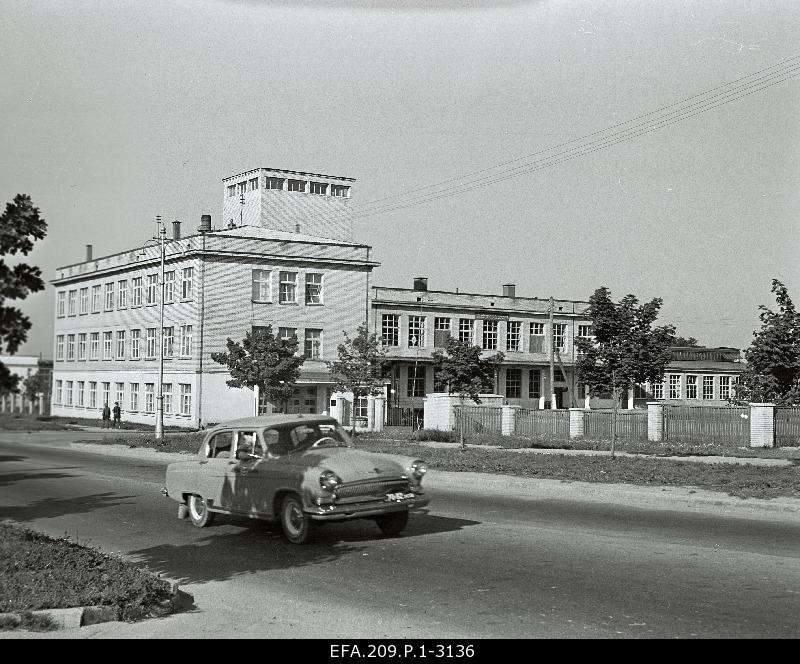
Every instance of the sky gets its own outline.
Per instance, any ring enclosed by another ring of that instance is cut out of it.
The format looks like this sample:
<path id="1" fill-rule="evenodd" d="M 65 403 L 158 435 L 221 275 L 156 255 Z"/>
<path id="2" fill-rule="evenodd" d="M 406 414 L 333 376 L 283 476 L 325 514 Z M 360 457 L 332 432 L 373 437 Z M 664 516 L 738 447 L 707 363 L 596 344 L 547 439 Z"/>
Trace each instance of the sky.
<path id="1" fill-rule="evenodd" d="M 759 325 L 758 305 L 774 306 L 770 280 L 781 279 L 800 306 L 800 77 L 794 77 L 724 105 L 636 137 L 477 188 L 459 187 L 471 174 L 514 161 L 636 118 L 800 55 L 800 4 L 795 0 L 680 0 L 403 1 L 115 0 L 0 0 L 0 206 L 19 193 L 29 194 L 48 223 L 48 235 L 27 258 L 52 280 L 56 267 L 82 261 L 89 243 L 96 257 L 139 246 L 155 233 L 154 216 L 183 221 L 184 233 L 197 227 L 202 213 L 221 223 L 224 177 L 262 166 L 353 177 L 355 239 L 374 247 L 376 285 L 410 287 L 414 276 L 428 276 L 430 289 L 500 294 L 504 283 L 515 283 L 518 296 L 587 300 L 596 288 L 607 285 L 615 300 L 631 292 L 641 299 L 663 298 L 660 320 L 705 345 L 747 346 Z M 34 326 L 19 353 L 52 356 L 53 287 L 20 303 Z M 413 206 L 424 187 L 453 180 L 447 195 Z M 402 206 L 368 206 L 389 195 Z"/>

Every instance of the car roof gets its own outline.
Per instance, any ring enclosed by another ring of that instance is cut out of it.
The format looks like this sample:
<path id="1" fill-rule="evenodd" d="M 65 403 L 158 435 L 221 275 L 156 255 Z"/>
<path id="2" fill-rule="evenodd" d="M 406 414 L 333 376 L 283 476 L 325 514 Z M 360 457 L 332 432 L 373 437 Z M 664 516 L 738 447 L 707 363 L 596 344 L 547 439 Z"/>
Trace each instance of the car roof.
<path id="1" fill-rule="evenodd" d="M 333 417 L 322 415 L 286 414 L 277 414 L 275 415 L 269 415 L 244 418 L 223 422 L 216 425 L 208 431 L 235 428 L 260 428 L 288 424 L 320 423 L 333 424 L 339 422 Z"/>

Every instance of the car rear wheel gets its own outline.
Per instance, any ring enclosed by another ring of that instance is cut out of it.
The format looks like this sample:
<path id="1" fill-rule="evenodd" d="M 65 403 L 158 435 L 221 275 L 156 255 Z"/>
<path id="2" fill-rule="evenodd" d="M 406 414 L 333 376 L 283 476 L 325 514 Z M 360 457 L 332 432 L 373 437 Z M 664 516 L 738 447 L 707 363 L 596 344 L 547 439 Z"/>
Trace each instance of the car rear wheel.
<path id="1" fill-rule="evenodd" d="M 188 508 L 189 516 L 193 525 L 197 527 L 204 527 L 208 526 L 213 522 L 215 514 L 209 510 L 203 498 L 197 495 L 190 495 L 188 501 Z"/>
<path id="2" fill-rule="evenodd" d="M 308 542 L 312 534 L 314 524 L 308 514 L 305 513 L 300 499 L 293 495 L 289 495 L 283 500 L 280 513 L 282 530 L 285 537 L 290 543 L 297 544 L 302 544 Z"/>
<path id="3" fill-rule="evenodd" d="M 408 510 L 396 512 L 378 517 L 376 519 L 377 524 L 385 536 L 398 536 L 406 527 L 408 522 L 409 514 Z"/>

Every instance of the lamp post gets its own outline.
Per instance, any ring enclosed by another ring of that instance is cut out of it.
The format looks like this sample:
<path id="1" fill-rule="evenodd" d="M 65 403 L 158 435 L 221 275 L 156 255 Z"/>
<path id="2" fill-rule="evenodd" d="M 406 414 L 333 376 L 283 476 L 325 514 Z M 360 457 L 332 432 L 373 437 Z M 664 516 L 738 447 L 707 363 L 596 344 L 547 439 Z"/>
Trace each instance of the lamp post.
<path id="1" fill-rule="evenodd" d="M 165 285 L 165 244 L 166 229 L 159 215 L 156 220 L 158 226 L 157 239 L 159 243 L 160 255 L 160 273 L 159 280 L 160 286 L 159 313 L 160 321 L 159 332 L 158 336 L 159 368 L 157 406 L 155 429 L 155 438 L 162 441 L 164 433 L 164 403 L 163 386 L 164 364 L 164 307 Z"/>

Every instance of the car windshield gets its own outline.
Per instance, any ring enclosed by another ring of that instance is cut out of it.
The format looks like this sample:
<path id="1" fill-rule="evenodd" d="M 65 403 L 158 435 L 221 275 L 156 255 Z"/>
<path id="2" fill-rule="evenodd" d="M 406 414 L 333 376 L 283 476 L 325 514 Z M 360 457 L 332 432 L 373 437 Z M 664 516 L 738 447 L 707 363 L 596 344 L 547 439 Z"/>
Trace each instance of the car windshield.
<path id="1" fill-rule="evenodd" d="M 342 427 L 337 424 L 321 423 L 302 424 L 292 430 L 292 436 L 296 441 L 297 447 L 302 449 L 326 447 L 348 447 L 351 441 L 347 433 Z"/>

